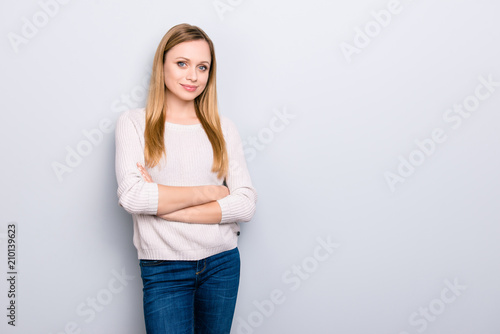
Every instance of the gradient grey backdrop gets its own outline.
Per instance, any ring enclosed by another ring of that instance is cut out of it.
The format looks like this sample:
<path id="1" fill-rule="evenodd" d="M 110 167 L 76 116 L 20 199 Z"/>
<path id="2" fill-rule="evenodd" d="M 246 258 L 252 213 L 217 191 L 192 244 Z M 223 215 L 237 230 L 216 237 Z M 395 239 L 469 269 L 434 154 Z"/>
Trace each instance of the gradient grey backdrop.
<path id="1" fill-rule="evenodd" d="M 185 22 L 201 26 L 213 40 L 216 48 L 220 113 L 234 120 L 245 143 L 249 171 L 260 198 L 253 221 L 243 224 L 239 243 L 242 264 L 241 281 L 232 333 L 453 334 L 495 334 L 500 332 L 499 200 L 500 80 L 500 3 L 493 1 L 378 0 L 374 1 L 269 1 L 230 0 L 210 1 L 2 1 L 1 124 L 2 173 L 0 235 L 1 264 L 0 329 L 2 333 L 48 333 L 143 334 L 142 287 L 136 251 L 132 243 L 132 217 L 118 206 L 114 162 L 114 124 L 122 111 L 143 106 L 154 53 L 161 38 L 172 25 Z M 18 261 L 17 327 L 7 326 L 6 228 L 11 221 L 17 223 Z M 398 166 L 410 158 L 418 166 L 391 189 L 385 173 L 398 173 Z M 430 145 L 429 140 L 437 127 L 446 140 Z M 453 112 L 454 105 L 469 103 L 470 114 Z M 337 248 L 317 248 L 329 240 Z M 481 78 L 495 82 L 480 88 Z M 417 143 L 428 143 L 425 156 Z M 59 176 L 53 166 L 68 168 Z M 350 58 L 341 50 L 351 47 Z M 75 158 L 78 149 L 87 155 Z"/>

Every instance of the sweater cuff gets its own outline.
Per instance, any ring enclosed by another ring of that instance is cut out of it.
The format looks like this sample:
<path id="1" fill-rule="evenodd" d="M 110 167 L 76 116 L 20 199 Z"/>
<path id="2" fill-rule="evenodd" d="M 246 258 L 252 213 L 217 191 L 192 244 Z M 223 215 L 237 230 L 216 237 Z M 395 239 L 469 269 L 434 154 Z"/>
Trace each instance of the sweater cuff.
<path id="1" fill-rule="evenodd" d="M 159 194 L 158 185 L 155 183 L 151 183 L 147 182 L 144 186 L 147 194 L 148 194 L 148 207 L 146 210 L 146 214 L 152 215 L 156 215 L 157 213 L 158 208 Z"/>
<path id="2" fill-rule="evenodd" d="M 231 196 L 230 195 L 218 200 L 217 201 L 221 208 L 221 220 L 219 224 L 231 223 L 232 222 L 231 220 L 232 216 L 230 210 L 230 206 L 228 202 L 230 200 Z"/>

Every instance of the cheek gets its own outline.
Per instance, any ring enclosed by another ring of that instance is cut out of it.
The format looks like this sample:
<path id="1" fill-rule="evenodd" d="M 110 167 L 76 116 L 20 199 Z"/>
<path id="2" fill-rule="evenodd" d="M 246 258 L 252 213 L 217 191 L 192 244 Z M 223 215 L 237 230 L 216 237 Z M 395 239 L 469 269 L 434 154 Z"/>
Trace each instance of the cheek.
<path id="1" fill-rule="evenodd" d="M 164 74 L 164 79 L 166 87 L 171 90 L 175 89 L 178 85 L 179 80 L 178 75 L 175 71 L 165 71 Z"/>
<path id="2" fill-rule="evenodd" d="M 204 86 L 206 86 L 208 82 L 209 76 L 208 74 L 203 74 L 200 78 L 203 83 Z"/>
<path id="3" fill-rule="evenodd" d="M 165 85 L 169 90 L 173 89 L 173 85 L 174 85 L 172 78 L 169 76 L 165 76 Z"/>
<path id="4" fill-rule="evenodd" d="M 164 69 L 164 73 L 165 81 L 169 81 L 172 82 L 178 80 L 179 76 L 179 70 L 178 70 L 175 68 L 169 67 L 171 68 L 166 68 Z"/>

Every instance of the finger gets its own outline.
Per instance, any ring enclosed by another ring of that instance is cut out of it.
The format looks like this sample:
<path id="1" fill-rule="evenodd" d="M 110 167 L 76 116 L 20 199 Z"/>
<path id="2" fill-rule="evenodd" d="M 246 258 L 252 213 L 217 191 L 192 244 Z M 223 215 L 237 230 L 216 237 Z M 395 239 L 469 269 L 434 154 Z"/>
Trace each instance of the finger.
<path id="1" fill-rule="evenodd" d="M 144 181 L 151 182 L 152 182 L 152 180 L 149 174 L 150 173 L 146 173 L 148 172 L 144 170 L 141 170 L 141 173 L 143 177 L 146 180 Z"/>
<path id="2" fill-rule="evenodd" d="M 147 179 L 147 175 L 144 170 L 141 169 L 139 170 L 142 176 L 146 181 Z"/>

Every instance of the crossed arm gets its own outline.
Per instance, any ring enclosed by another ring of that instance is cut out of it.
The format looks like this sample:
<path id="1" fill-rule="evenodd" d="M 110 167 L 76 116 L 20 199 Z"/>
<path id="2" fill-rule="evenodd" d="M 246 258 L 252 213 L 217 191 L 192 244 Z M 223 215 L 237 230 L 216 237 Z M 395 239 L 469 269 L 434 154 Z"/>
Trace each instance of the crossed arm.
<path id="1" fill-rule="evenodd" d="M 166 220 L 190 223 L 217 224 L 221 222 L 222 214 L 221 208 L 217 200 L 229 195 L 229 189 L 225 186 L 210 185 L 206 186 L 182 187 L 172 187 L 158 184 L 159 195 L 158 208 L 156 216 Z M 152 183 L 154 182 L 145 168 L 139 163 L 136 164 L 145 182 Z M 179 200 L 171 201 L 167 204 L 164 198 L 175 198 Z"/>

